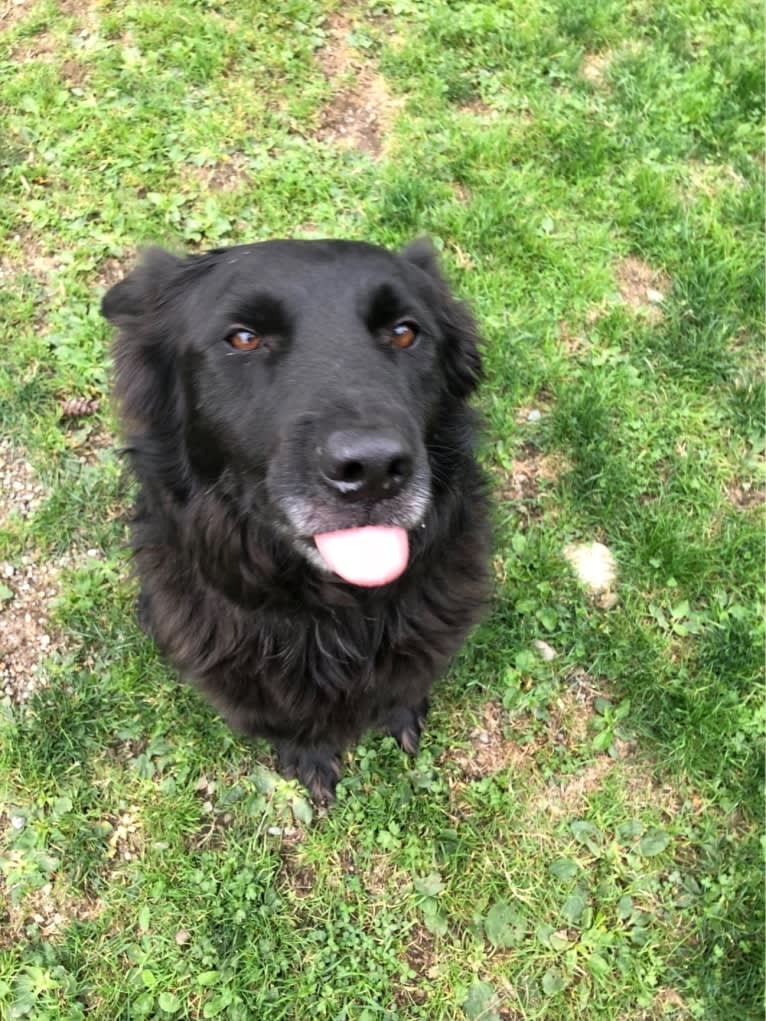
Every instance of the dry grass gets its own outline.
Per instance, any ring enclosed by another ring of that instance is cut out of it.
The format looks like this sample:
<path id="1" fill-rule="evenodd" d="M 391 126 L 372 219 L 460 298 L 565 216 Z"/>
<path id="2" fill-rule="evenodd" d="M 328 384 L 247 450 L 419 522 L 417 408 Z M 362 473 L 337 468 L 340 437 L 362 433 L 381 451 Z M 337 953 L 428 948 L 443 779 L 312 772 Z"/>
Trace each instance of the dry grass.
<path id="1" fill-rule="evenodd" d="M 333 98 L 322 110 L 316 137 L 323 142 L 342 145 L 359 150 L 377 158 L 384 150 L 387 132 L 401 101 L 392 97 L 383 78 L 368 61 L 348 45 L 347 37 L 354 24 L 347 14 L 336 13 L 329 20 L 327 31 L 328 41 L 316 56 L 324 73 L 334 90 Z"/>
<path id="2" fill-rule="evenodd" d="M 615 276 L 622 301 L 635 312 L 644 316 L 651 322 L 655 323 L 661 321 L 663 317 L 661 305 L 669 293 L 671 285 L 670 278 L 663 272 L 653 268 L 636 256 L 630 256 L 621 260 L 615 268 Z"/>
<path id="3" fill-rule="evenodd" d="M 584 56 L 580 70 L 582 77 L 595 84 L 601 84 L 606 69 L 613 59 L 613 53 L 609 50 L 600 52 L 589 53 Z"/>

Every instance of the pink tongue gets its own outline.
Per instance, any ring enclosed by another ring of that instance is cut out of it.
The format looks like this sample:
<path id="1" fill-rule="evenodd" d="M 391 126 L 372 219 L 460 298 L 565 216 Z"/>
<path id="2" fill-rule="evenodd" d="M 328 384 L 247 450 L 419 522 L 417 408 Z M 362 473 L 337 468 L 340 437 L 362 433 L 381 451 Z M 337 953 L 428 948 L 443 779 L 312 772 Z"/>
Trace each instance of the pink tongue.
<path id="1" fill-rule="evenodd" d="M 400 576 L 407 566 L 409 550 L 407 531 L 398 527 L 370 526 L 319 534 L 313 537 L 318 550 L 326 564 L 345 581 L 359 586 L 374 587 L 388 583 Z"/>

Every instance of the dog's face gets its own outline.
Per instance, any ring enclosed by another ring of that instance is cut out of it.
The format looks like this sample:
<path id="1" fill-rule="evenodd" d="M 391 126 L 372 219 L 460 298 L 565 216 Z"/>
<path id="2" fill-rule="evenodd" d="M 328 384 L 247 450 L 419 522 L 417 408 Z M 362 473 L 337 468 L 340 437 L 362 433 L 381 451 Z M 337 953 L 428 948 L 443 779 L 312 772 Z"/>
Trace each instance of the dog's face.
<path id="1" fill-rule="evenodd" d="M 123 329 L 116 348 L 118 392 L 126 415 L 145 431 L 176 430 L 190 474 L 208 488 L 225 477 L 236 490 L 240 513 L 268 517 L 310 561 L 360 585 L 380 584 L 393 579 L 407 566 L 407 534 L 422 523 L 432 497 L 429 440 L 440 417 L 467 396 L 478 378 L 479 360 L 473 323 L 466 310 L 449 295 L 428 243 L 418 242 L 400 255 L 363 243 L 275 241 L 217 251 L 183 261 L 155 249 L 140 267 L 105 295 L 103 313 Z"/>

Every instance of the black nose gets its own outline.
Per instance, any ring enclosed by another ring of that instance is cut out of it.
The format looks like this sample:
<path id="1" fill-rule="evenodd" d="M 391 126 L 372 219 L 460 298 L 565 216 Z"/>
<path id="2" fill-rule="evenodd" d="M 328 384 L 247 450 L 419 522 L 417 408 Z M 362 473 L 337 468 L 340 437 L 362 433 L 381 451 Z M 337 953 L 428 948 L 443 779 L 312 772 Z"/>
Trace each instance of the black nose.
<path id="1" fill-rule="evenodd" d="M 397 431 L 392 429 L 368 429 L 358 428 L 331 432 L 319 449 L 319 469 L 325 483 L 338 493 L 347 498 L 383 499 L 395 495 L 410 478 L 413 471 L 413 456 L 409 445 Z"/>

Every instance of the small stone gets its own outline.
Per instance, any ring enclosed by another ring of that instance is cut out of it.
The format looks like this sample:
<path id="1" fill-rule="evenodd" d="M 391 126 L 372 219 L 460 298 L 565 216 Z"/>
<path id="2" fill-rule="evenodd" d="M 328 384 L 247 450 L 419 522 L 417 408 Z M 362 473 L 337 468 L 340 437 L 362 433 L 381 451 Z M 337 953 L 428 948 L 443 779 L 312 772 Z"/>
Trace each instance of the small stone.
<path id="1" fill-rule="evenodd" d="M 11 816 L 11 824 L 13 828 L 18 831 L 24 828 L 26 821 L 23 816 Z"/>
<path id="2" fill-rule="evenodd" d="M 662 292 L 652 288 L 647 288 L 646 293 L 647 298 L 651 303 L 656 304 L 661 304 L 665 300 Z"/>
<path id="3" fill-rule="evenodd" d="M 533 409 L 528 412 L 527 419 L 530 422 L 536 422 L 540 420 L 542 416 L 541 410 L 537 409 Z"/>
<path id="4" fill-rule="evenodd" d="M 537 639 L 532 642 L 533 647 L 537 649 L 545 662 L 549 662 L 556 658 L 557 654 L 556 650 L 546 642 L 539 639 Z"/>
<path id="5" fill-rule="evenodd" d="M 616 579 L 617 571 L 617 564 L 613 554 L 604 544 L 597 542 L 579 544 L 569 544 L 563 551 L 565 559 L 570 563 L 582 584 L 595 593 L 610 592 Z"/>

